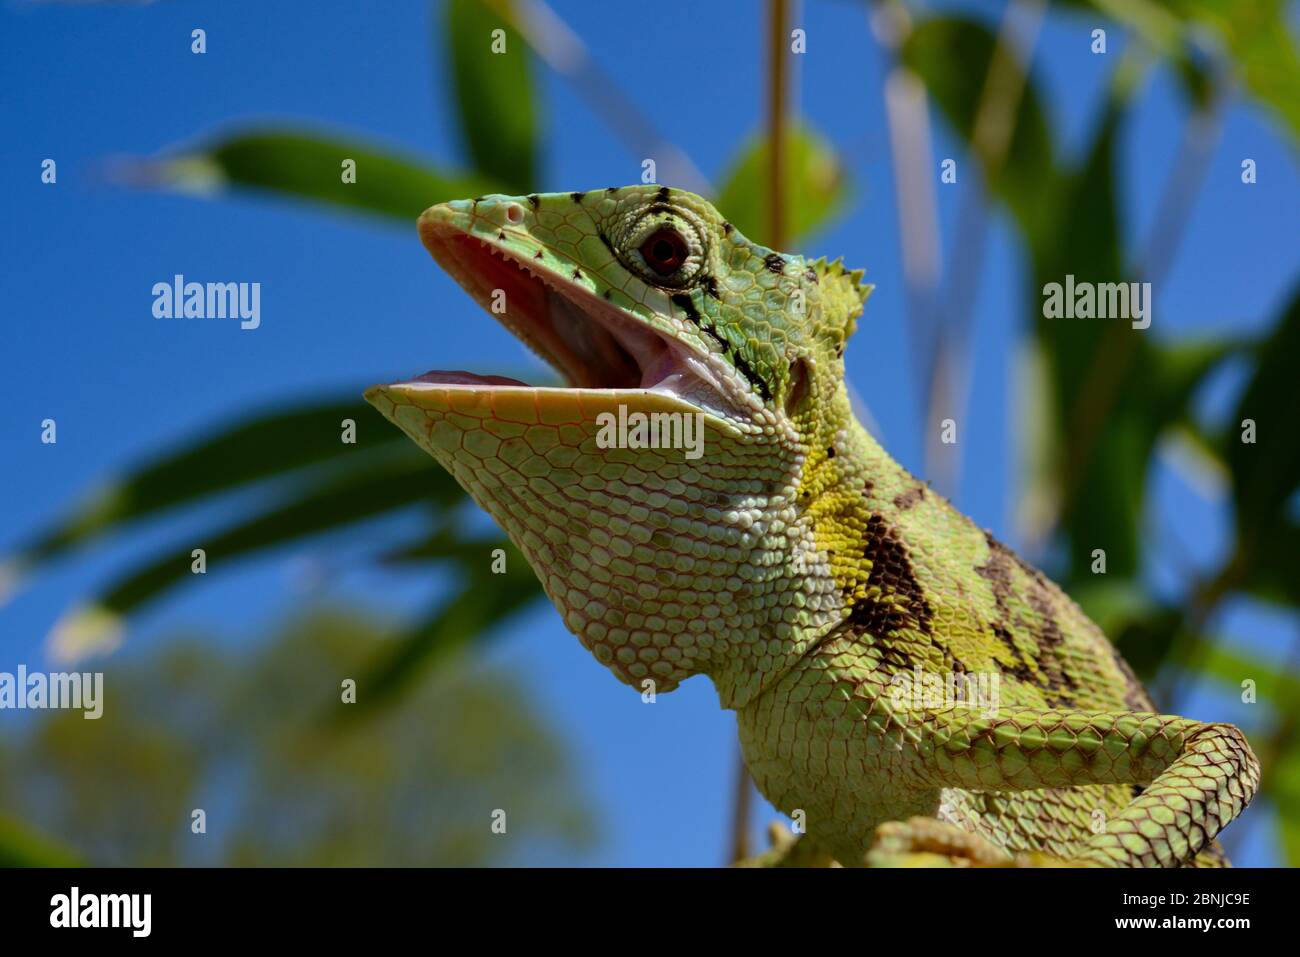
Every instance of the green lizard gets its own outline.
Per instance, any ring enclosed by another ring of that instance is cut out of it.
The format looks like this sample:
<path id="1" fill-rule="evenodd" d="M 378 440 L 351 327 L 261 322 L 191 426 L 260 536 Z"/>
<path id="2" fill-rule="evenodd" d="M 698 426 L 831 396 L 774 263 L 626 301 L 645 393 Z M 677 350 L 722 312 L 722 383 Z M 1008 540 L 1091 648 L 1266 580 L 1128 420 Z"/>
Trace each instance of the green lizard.
<path id="1" fill-rule="evenodd" d="M 368 390 L 367 399 L 440 462 L 517 543 L 573 634 L 624 683 L 665 693 L 696 673 L 711 677 L 724 707 L 736 710 L 745 761 L 763 795 L 807 826 L 803 843 L 844 863 L 1056 863 L 1138 866 L 1225 865 L 1214 836 L 1250 802 L 1258 782 L 1258 763 L 1238 728 L 1157 714 L 1144 690 L 1104 635 L 1058 587 L 895 463 L 855 420 L 845 391 L 843 353 L 868 293 L 859 270 L 773 251 L 749 241 L 699 196 L 665 187 L 639 185 L 580 193 L 484 197 L 433 206 L 419 218 L 420 236 L 432 255 L 466 290 L 563 376 L 568 388 L 537 388 L 502 378 L 438 372 Z M 608 429 L 636 412 L 668 428 L 698 414 L 704 443 L 698 458 Z M 993 700 L 915 693 L 933 678 L 995 692 Z"/>

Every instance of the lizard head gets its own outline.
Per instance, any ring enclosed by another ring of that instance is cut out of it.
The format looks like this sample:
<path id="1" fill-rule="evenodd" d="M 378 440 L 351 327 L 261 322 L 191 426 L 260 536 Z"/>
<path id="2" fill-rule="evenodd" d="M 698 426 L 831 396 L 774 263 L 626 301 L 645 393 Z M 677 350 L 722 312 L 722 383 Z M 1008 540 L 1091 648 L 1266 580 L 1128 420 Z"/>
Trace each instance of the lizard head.
<path id="1" fill-rule="evenodd" d="M 367 399 L 437 459 L 503 527 L 527 558 L 569 627 L 598 658 L 627 683 L 668 691 L 684 678 L 745 654 L 770 655 L 839 599 L 828 573 L 825 582 L 803 565 L 816 544 L 799 517 L 806 451 L 843 426 L 827 410 L 847 415 L 840 356 L 868 291 L 840 265 L 777 253 L 749 241 L 700 196 L 651 184 L 576 193 L 484 197 L 435 205 L 420 216 L 419 234 L 434 259 L 475 299 L 561 375 L 563 387 L 532 387 L 516 380 L 458 372 L 434 372 L 367 391 Z"/>

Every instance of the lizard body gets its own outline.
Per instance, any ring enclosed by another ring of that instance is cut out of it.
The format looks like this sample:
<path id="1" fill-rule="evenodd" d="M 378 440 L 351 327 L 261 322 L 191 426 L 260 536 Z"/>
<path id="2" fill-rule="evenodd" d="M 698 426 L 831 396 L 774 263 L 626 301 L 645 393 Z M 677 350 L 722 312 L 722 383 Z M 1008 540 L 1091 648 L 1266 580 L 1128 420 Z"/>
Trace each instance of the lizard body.
<path id="1" fill-rule="evenodd" d="M 623 682 L 665 693 L 693 674 L 709 675 L 724 707 L 736 710 L 744 757 L 760 790 L 784 812 L 803 815 L 810 840 L 846 864 L 926 859 L 986 863 L 1047 859 L 1122 867 L 1224 864 L 1213 837 L 1251 801 L 1259 765 L 1236 727 L 1157 714 L 1141 684 L 1104 635 L 1058 587 L 895 463 L 853 417 L 844 381 L 843 353 L 868 293 L 859 271 L 766 249 L 746 239 L 701 197 L 663 186 L 631 186 L 582 193 L 484 197 L 433 206 L 420 219 L 420 235 L 433 256 L 465 289 L 562 374 L 567 388 L 543 388 L 466 373 L 434 373 L 367 391 L 367 399 L 438 460 L 518 544 L 571 631 Z M 629 411 L 674 427 L 697 415 L 703 430 L 701 454 L 610 439 L 609 422 L 627 422 Z M 933 677 L 994 694 L 980 703 L 917 692 Z"/>

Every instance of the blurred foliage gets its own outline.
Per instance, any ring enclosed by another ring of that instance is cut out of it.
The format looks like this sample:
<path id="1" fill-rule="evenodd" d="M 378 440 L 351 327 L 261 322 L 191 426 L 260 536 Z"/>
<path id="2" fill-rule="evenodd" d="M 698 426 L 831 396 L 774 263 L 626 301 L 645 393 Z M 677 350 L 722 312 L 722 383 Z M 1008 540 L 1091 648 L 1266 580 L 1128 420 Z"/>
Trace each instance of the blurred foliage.
<path id="1" fill-rule="evenodd" d="M 79 856 L 65 846 L 37 833 L 28 825 L 5 816 L 0 816 L 0 867 L 80 867 L 84 862 Z"/>
<path id="2" fill-rule="evenodd" d="M 450 86 L 457 104 L 462 137 L 473 168 L 497 181 L 505 192 L 520 194 L 535 191 L 539 146 L 531 53 L 512 23 L 491 7 L 476 0 L 447 0 L 438 39 L 450 68 Z M 492 46 L 485 41 L 496 29 L 502 31 Z M 496 42 L 500 42 L 505 54 L 493 50 Z M 460 194 L 465 196 L 480 195 L 472 192 Z"/>
<path id="3" fill-rule="evenodd" d="M 473 196 L 490 191 L 496 182 L 487 176 L 435 171 L 416 161 L 382 149 L 305 130 L 246 130 L 214 140 L 203 152 L 123 165 L 120 174 L 126 181 L 206 194 L 237 188 L 340 205 L 365 213 L 397 218 L 409 225 L 429 205 L 428 196 Z M 353 160 L 359 172 L 354 182 L 342 181 L 343 162 Z"/>
<path id="4" fill-rule="evenodd" d="M 509 673 L 460 664 L 444 668 L 368 720 L 322 724 L 321 709 L 345 713 L 378 694 L 363 674 L 374 647 L 393 649 L 397 639 L 376 622 L 355 612 L 332 608 L 298 615 L 246 658 L 219 650 L 229 644 L 199 633 L 167 642 L 163 651 L 134 661 L 115 660 L 106 665 L 104 714 L 87 721 L 79 711 L 40 712 L 26 732 L 0 754 L 0 862 L 54 863 L 79 859 L 98 865 L 475 865 L 533 861 L 559 850 L 569 854 L 592 846 L 592 815 L 572 777 L 562 744 L 531 705 L 526 687 Z M 7 826 L 11 814 L 58 838 L 76 853 Z M 196 807 L 206 811 L 206 834 L 191 833 L 191 813 Z M 356 680 L 357 704 L 342 704 L 342 681 Z M 491 813 L 506 810 L 507 834 L 493 834 Z"/>
<path id="5" fill-rule="evenodd" d="M 789 171 L 782 188 L 784 205 L 788 208 L 791 220 L 788 229 L 794 237 L 803 237 L 814 232 L 841 211 L 848 201 L 845 176 L 838 155 L 827 141 L 807 126 L 799 126 L 790 131 L 786 157 Z M 763 242 L 764 229 L 762 215 L 768 153 L 767 138 L 758 136 L 743 149 L 715 200 L 719 209 L 727 210 L 728 219 L 741 233 L 758 242 Z"/>
<path id="6" fill-rule="evenodd" d="M 1212 634 L 1215 610 L 1230 596 L 1250 596 L 1294 610 L 1300 605 L 1300 518 L 1293 507 L 1300 478 L 1300 393 L 1292 382 L 1300 350 L 1300 287 L 1263 338 L 1168 339 L 1116 322 L 1055 322 L 1042 318 L 1042 286 L 1072 273 L 1078 281 L 1113 282 L 1148 279 L 1148 250 L 1127 249 L 1115 154 L 1145 75 L 1164 66 L 1179 79 L 1191 122 L 1211 115 L 1235 87 L 1280 121 L 1293 143 L 1300 143 L 1300 63 L 1281 0 L 1061 0 L 1052 9 L 1109 29 L 1117 52 L 1110 87 L 1082 150 L 1062 156 L 1049 103 L 992 16 L 937 13 L 910 6 L 897 41 L 898 64 L 913 73 L 982 172 L 987 192 L 1020 234 L 1025 261 L 1021 316 L 1030 354 L 1019 388 L 1026 530 L 1056 576 L 1117 642 L 1144 677 L 1193 676 L 1237 694 L 1242 677 L 1254 677 L 1269 708 L 1247 731 L 1266 762 L 1265 792 L 1280 806 L 1283 844 L 1292 863 L 1300 863 L 1300 749 L 1285 711 L 1295 700 L 1296 679 L 1283 666 L 1229 652 Z M 515 554 L 508 583 L 487 574 L 490 549 L 509 545 L 462 536 L 464 500 L 448 476 L 354 396 L 360 384 L 343 398 L 235 423 L 209 438 L 141 464 L 18 550 L 0 580 L 40 570 L 56 559 L 164 511 L 190 521 L 203 503 L 239 490 L 259 490 L 261 506 L 237 499 L 227 526 L 178 538 L 205 542 L 221 567 L 398 509 L 418 510 L 427 520 L 422 534 L 381 544 L 379 559 L 442 568 L 456 583 L 448 597 L 354 668 L 371 690 L 357 714 L 379 703 L 420 701 L 443 671 L 414 680 L 430 662 L 454 662 L 446 652 L 490 634 L 502 618 L 541 595 L 535 579 Z M 519 16 L 531 0 L 448 0 L 435 6 L 435 37 L 448 73 L 434 80 L 451 100 L 465 154 L 458 162 L 430 163 L 355 139 L 291 129 L 240 130 L 210 139 L 205 147 L 139 163 L 127 170 L 128 180 L 216 193 L 246 189 L 387 216 L 403 230 L 431 203 L 495 191 L 522 193 L 539 187 L 546 128 L 531 34 Z M 1161 442 L 1177 435 L 1230 481 L 1235 540 L 1219 566 L 1184 582 L 1181 594 L 1156 596 L 1145 579 L 1151 557 L 1147 485 Z M 121 620 L 186 580 L 190 551 L 179 545 L 122 574 L 56 628 L 55 642 L 74 652 L 107 645 Z M 835 147 L 807 125 L 795 125 L 780 193 L 791 212 L 792 248 L 846 207 L 849 185 Z M 761 135 L 738 148 L 714 198 L 743 232 L 762 238 L 767 139 Z M 1230 421 L 1199 422 L 1194 400 L 1229 359 L 1245 366 L 1248 379 Z M 199 771 L 173 737 L 133 727 L 171 792 L 189 792 Z M 977 134 L 994 62 L 1005 66 L 1001 87 L 1017 89 L 1004 152 Z M 284 808 L 270 767 L 267 788 L 252 817 L 268 828 Z M 318 765 L 296 767 L 329 742 L 312 740 L 300 755 L 281 755 L 285 774 L 326 774 Z M 312 851 L 340 861 L 356 853 L 357 832 L 342 828 L 337 843 Z M 43 730 L 48 761 L 70 747 L 57 720 Z M 298 851 L 252 838 L 234 857 L 258 847 L 288 860 Z M 348 417 L 358 422 L 358 446 L 338 443 L 339 422 Z M 378 776 L 400 801 L 403 783 L 376 757 Z M 357 184 L 341 184 L 339 166 L 348 157 L 358 161 Z M 186 670 L 185 661 L 169 660 L 141 682 L 171 680 L 165 669 Z M 294 827 L 346 812 L 328 803 Z M 1090 573 L 1095 548 L 1107 551 L 1107 575 Z M 1257 444 L 1240 442 L 1241 420 L 1256 422 Z M 503 29 L 506 53 L 490 53 L 490 34 Z M 371 786 L 363 779 L 336 782 L 343 794 Z M 562 39 L 587 61 L 579 30 Z M 147 852 L 162 860 L 177 850 L 166 842 Z M 266 734 L 294 733 L 267 716 Z M 474 720 L 495 726 L 485 703 Z M 420 852 L 454 855 L 450 844 Z M 130 829 L 130 820 L 102 824 Z"/>
<path id="7" fill-rule="evenodd" d="M 992 28 L 981 21 L 964 17 L 936 16 L 920 21 L 910 32 L 900 50 L 901 61 L 918 75 L 943 115 L 969 146 L 972 142 L 983 83 L 973 80 L 987 75 L 997 42 Z M 987 183 L 987 189 L 1010 208 L 1031 249 L 1050 239 L 1051 218 L 1059 177 L 1053 139 L 1041 99 L 1032 83 L 1027 85 L 1019 103 L 1005 160 Z M 1020 83 L 1025 83 L 1023 66 L 1012 58 L 1011 69 Z M 981 163 L 988 166 L 989 156 L 979 156 Z"/>

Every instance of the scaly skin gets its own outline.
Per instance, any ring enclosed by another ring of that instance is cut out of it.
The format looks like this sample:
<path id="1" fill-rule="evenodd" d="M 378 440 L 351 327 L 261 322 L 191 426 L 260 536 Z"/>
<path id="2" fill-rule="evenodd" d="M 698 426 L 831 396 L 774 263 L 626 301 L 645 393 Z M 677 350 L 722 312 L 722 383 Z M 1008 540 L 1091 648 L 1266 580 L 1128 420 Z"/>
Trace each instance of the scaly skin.
<path id="1" fill-rule="evenodd" d="M 1054 863 L 1138 866 L 1226 864 L 1213 839 L 1252 799 L 1260 772 L 1245 738 L 1235 727 L 1161 715 L 1106 637 L 1058 587 L 897 465 L 853 418 L 841 358 L 869 290 L 839 264 L 776 253 L 748 241 L 699 196 L 654 185 L 584 193 L 486 197 L 434 206 L 420 220 L 421 236 L 433 255 L 466 289 L 563 374 L 570 388 L 542 388 L 455 372 L 374 388 L 366 397 L 442 464 L 518 544 L 571 631 L 623 682 L 666 692 L 691 675 L 707 674 L 737 716 L 745 759 L 760 790 L 779 808 L 806 821 L 808 840 L 845 863 Z M 704 453 L 693 460 L 677 448 L 605 448 L 598 415 L 627 412 L 704 414 Z M 996 710 L 896 693 L 900 679 L 921 675 L 996 679 Z"/>

